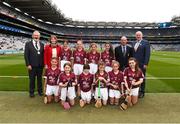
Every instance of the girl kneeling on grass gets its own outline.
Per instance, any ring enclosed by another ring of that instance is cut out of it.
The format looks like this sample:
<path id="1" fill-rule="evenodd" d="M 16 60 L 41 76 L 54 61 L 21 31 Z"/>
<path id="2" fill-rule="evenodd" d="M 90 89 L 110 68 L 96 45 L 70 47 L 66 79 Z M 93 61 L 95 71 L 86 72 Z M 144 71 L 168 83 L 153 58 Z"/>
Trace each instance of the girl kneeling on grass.
<path id="1" fill-rule="evenodd" d="M 135 105 L 138 101 L 138 96 L 140 84 L 143 82 L 144 76 L 141 70 L 138 65 L 138 63 L 136 59 L 132 57 L 131 59 L 130 57 L 128 61 L 129 67 L 127 67 L 124 71 L 124 76 L 125 86 L 127 90 L 126 89 L 126 93 L 129 93 L 130 96 L 128 102 L 130 106 Z"/>
<path id="2" fill-rule="evenodd" d="M 89 69 L 90 71 L 90 66 L 87 64 L 85 64 L 83 68 L 83 72 L 84 73 L 80 74 L 79 79 L 79 88 L 77 88 L 81 91 L 77 91 L 80 93 L 81 96 L 80 103 L 81 108 L 82 106 L 83 108 L 86 103 L 89 104 L 90 104 L 91 100 L 92 90 L 93 86 L 92 88 L 92 84 L 94 80 L 94 77 L 91 73 L 90 75 Z"/>
<path id="3" fill-rule="evenodd" d="M 47 96 L 47 103 L 53 102 L 52 101 L 53 97 L 54 94 L 54 98 L 55 102 L 58 102 L 59 98 L 59 87 L 57 82 L 59 74 L 60 74 L 60 71 L 58 67 L 58 59 L 56 58 L 52 58 L 51 61 L 51 67 L 47 69 L 46 68 L 45 75 L 45 80 L 44 84 L 45 88 L 44 87 L 45 93 Z"/>
<path id="4" fill-rule="evenodd" d="M 72 107 L 75 103 L 75 100 L 74 100 L 76 96 L 75 90 L 75 86 L 77 83 L 76 78 L 75 80 L 75 75 L 72 71 L 72 68 L 71 63 L 65 63 L 64 66 L 64 72 L 61 73 L 59 77 L 59 84 L 61 91 L 60 100 L 61 98 L 61 105 L 64 106 L 64 104 L 66 101 L 66 97 L 67 97 L 70 104 Z"/>
<path id="5" fill-rule="evenodd" d="M 105 66 L 104 62 L 100 62 L 98 65 L 98 70 L 96 74 L 95 75 L 95 83 L 96 87 L 95 92 L 95 97 L 96 101 L 100 99 L 103 101 L 103 105 L 107 105 L 108 96 L 108 92 L 107 85 L 109 81 L 108 73 L 105 71 Z M 100 87 L 100 93 L 99 95 L 98 88 L 98 83 Z"/>
<path id="6" fill-rule="evenodd" d="M 116 104 L 114 105 L 118 105 L 119 103 L 119 98 L 121 97 L 121 93 L 123 90 L 123 85 L 122 85 L 124 82 L 123 77 L 123 73 L 119 70 L 119 66 L 120 68 L 119 62 L 115 61 L 113 63 L 112 61 L 112 66 L 113 70 L 110 72 L 109 73 L 110 82 L 109 83 L 109 90 L 110 104 L 112 105 Z"/>

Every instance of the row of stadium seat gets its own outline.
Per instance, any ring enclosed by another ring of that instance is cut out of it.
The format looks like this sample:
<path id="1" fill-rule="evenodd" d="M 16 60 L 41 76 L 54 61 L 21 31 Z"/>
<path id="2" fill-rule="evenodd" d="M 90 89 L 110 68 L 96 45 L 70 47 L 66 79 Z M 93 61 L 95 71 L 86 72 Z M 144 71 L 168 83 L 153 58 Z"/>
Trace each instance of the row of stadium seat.
<path id="1" fill-rule="evenodd" d="M 49 31 L 53 33 L 64 34 L 69 35 L 86 36 L 120 36 L 124 35 L 129 36 L 134 36 L 135 32 L 140 29 L 134 29 L 116 28 L 82 28 L 66 27 L 54 25 L 52 25 L 40 22 L 30 17 L 20 13 L 15 10 L 13 11 L 7 7 L 3 6 L 1 6 L 1 13 L 8 14 L 6 15 L 12 16 L 13 14 L 13 18 L 15 18 L 22 21 L 32 25 L 38 27 L 42 28 L 44 30 Z M 142 33 L 143 31 L 144 36 L 171 36 L 180 35 L 180 28 L 165 28 L 161 29 L 141 29 Z"/>

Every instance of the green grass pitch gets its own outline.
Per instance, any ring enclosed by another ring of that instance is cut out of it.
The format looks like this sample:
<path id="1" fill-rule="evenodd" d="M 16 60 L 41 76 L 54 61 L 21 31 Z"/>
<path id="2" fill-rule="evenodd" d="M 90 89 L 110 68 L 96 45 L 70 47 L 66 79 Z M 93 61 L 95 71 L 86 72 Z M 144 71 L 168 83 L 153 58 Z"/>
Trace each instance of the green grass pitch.
<path id="1" fill-rule="evenodd" d="M 148 67 L 147 76 L 146 91 L 147 93 L 144 99 L 140 99 L 138 104 L 131 108 L 123 112 L 117 106 L 113 106 L 109 105 L 105 107 L 98 109 L 94 107 L 94 104 L 88 105 L 83 108 L 80 108 L 77 100 L 75 106 L 68 111 L 62 110 L 64 109 L 58 105 L 60 104 L 53 103 L 47 105 L 43 104 L 43 97 L 36 96 L 36 97 L 32 99 L 28 97 L 28 87 L 29 85 L 27 77 L 17 77 L 20 76 L 27 76 L 27 72 L 24 60 L 22 55 L 0 55 L 0 102 L 0 123 L 5 123 L 9 122 L 18 123 L 40 123 L 54 123 L 52 122 L 61 123 L 59 122 L 68 123 L 132 123 L 179 123 L 180 121 L 179 115 L 180 111 L 179 106 L 180 98 L 180 84 L 179 86 L 180 78 L 180 52 L 159 52 L 155 51 L 157 52 L 152 52 L 150 62 Z M 13 76 L 11 77 L 1 77 L 3 76 Z M 168 79 L 173 77 L 178 79 Z"/>
<path id="2" fill-rule="evenodd" d="M 114 106 L 108 105 L 98 109 L 94 107 L 94 104 L 88 105 L 82 108 L 77 104 L 69 110 L 70 111 L 63 110 L 63 108 L 59 106 L 59 104 L 54 103 L 46 105 L 42 103 L 42 97 L 37 96 L 31 100 L 28 96 L 28 93 L 24 92 L 19 92 L 15 91 L 11 92 L 4 91 L 0 91 L 0 113 L 1 117 L 0 118 L 0 123 L 12 123 L 10 122 L 17 123 L 176 123 L 180 122 L 179 113 L 180 113 L 179 106 L 180 98 L 179 100 L 180 94 L 178 93 L 148 93 L 144 99 L 140 99 L 138 104 L 136 106 L 129 108 L 125 111 L 121 111 L 118 106 Z"/>
<path id="3" fill-rule="evenodd" d="M 156 93 L 160 92 L 163 93 L 176 92 L 180 92 L 180 87 L 179 83 L 180 79 L 162 79 L 160 78 L 166 77 L 164 78 L 173 77 L 178 77 L 180 78 L 180 52 L 159 52 L 155 51 L 157 52 L 152 52 L 151 55 L 149 66 L 147 72 L 147 77 L 150 78 L 150 79 L 147 79 L 146 87 L 146 91 L 150 93 Z M 27 75 L 27 71 L 26 69 L 24 60 L 23 55 L 1 55 L 0 58 L 0 76 L 13 76 L 15 77 L 0 77 L 0 90 L 3 91 L 27 91 L 28 89 L 28 78 L 19 78 L 15 76 L 28 76 Z M 151 79 L 153 77 L 158 79 Z"/>

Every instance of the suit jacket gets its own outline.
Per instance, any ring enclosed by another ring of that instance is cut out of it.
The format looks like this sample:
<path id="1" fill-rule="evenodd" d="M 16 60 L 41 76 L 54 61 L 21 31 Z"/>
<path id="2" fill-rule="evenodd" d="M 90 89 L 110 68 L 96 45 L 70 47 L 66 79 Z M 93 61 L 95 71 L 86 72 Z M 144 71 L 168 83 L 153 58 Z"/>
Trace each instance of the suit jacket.
<path id="1" fill-rule="evenodd" d="M 40 42 L 40 54 L 38 54 L 38 52 L 35 48 L 33 44 L 32 40 L 28 42 L 26 42 L 25 47 L 24 55 L 26 66 L 31 65 L 33 67 L 43 67 L 44 65 L 43 59 L 44 57 L 44 47 L 43 43 Z"/>
<path id="2" fill-rule="evenodd" d="M 52 49 L 51 45 L 46 45 L 44 49 L 44 64 L 48 66 L 49 69 L 51 66 L 52 50 Z M 61 53 L 61 48 L 58 44 L 56 47 L 57 54 L 57 58 L 59 58 Z"/>
<path id="3" fill-rule="evenodd" d="M 131 47 L 128 45 L 126 45 L 126 52 L 125 57 L 122 51 L 122 46 L 120 45 L 116 47 L 115 50 L 115 56 L 116 62 L 117 60 L 120 64 L 121 71 L 122 70 L 126 67 L 128 66 L 128 60 L 131 56 L 132 58 L 132 47 Z"/>
<path id="4" fill-rule="evenodd" d="M 133 57 L 134 57 L 138 60 L 140 68 L 141 68 L 145 65 L 148 65 L 150 57 L 150 45 L 148 41 L 143 39 L 140 43 L 138 49 L 137 47 L 137 51 L 134 50 L 134 47 L 136 43 L 136 41 L 134 42 L 132 42 L 133 52 Z"/>

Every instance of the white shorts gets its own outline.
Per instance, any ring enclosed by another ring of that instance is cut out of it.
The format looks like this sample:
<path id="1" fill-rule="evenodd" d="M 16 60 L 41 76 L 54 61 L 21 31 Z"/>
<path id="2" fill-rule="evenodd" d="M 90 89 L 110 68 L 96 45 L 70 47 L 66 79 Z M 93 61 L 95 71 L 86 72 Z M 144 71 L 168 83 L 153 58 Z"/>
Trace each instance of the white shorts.
<path id="1" fill-rule="evenodd" d="M 64 64 L 69 62 L 70 61 L 62 60 L 61 61 L 61 71 L 64 71 Z"/>
<path id="2" fill-rule="evenodd" d="M 131 89 L 130 95 L 134 96 L 138 96 L 139 92 L 139 87 Z M 126 93 L 127 95 L 127 91 L 126 89 Z"/>
<path id="3" fill-rule="evenodd" d="M 114 98 L 115 96 L 116 99 L 120 98 L 121 94 L 119 90 L 109 89 L 109 97 Z"/>
<path id="4" fill-rule="evenodd" d="M 93 63 L 91 63 L 89 64 L 90 68 L 89 72 L 92 74 L 95 74 L 96 73 L 98 69 L 98 65 Z"/>
<path id="5" fill-rule="evenodd" d="M 47 83 L 46 92 L 45 94 L 49 96 L 52 95 L 59 96 L 59 86 L 58 85 L 54 86 L 48 85 Z"/>
<path id="6" fill-rule="evenodd" d="M 108 89 L 106 88 L 100 88 L 100 97 L 103 101 L 107 101 L 108 99 Z M 97 99 L 98 99 L 98 89 L 97 86 L 95 90 L 95 94 L 94 98 Z"/>
<path id="7" fill-rule="evenodd" d="M 75 75 L 80 75 L 83 71 L 83 65 L 81 64 L 74 64 L 73 69 Z"/>
<path id="8" fill-rule="evenodd" d="M 66 101 L 66 97 L 68 97 L 68 99 L 73 100 L 76 96 L 75 91 L 75 87 L 68 87 L 68 91 L 67 92 L 67 88 L 61 88 L 61 94 L 60 98 L 62 101 Z"/>
<path id="9" fill-rule="evenodd" d="M 85 92 L 81 91 L 81 96 L 82 100 L 90 102 L 88 101 L 91 101 L 91 97 L 92 93 L 91 95 L 91 90 L 87 92 Z"/>
<path id="10" fill-rule="evenodd" d="M 112 67 L 108 66 L 107 67 L 106 65 L 105 70 L 107 73 L 111 71 L 112 71 Z"/>

